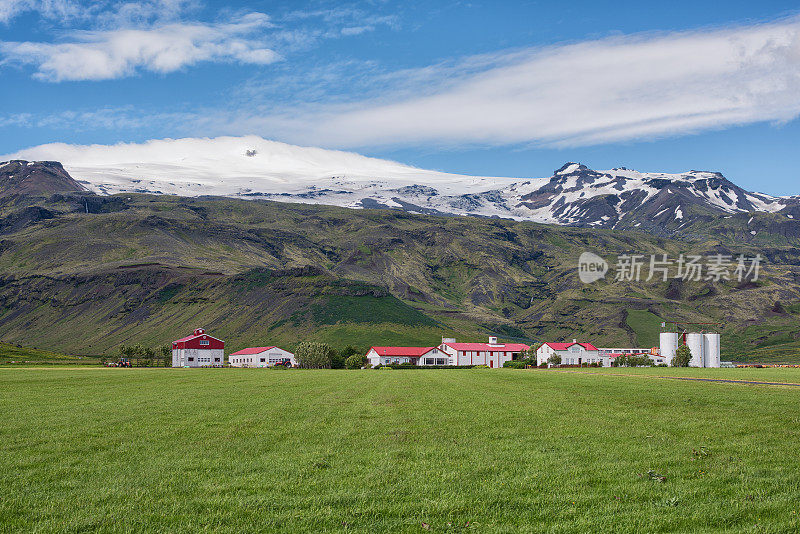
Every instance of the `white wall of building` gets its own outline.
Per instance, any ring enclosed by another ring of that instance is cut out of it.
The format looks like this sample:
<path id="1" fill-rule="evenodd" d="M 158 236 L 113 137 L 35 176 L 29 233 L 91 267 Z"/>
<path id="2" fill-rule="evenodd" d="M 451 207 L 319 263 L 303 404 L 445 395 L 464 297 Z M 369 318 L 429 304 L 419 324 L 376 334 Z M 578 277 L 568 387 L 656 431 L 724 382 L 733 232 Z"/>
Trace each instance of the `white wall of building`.
<path id="1" fill-rule="evenodd" d="M 224 349 L 173 349 L 172 354 L 172 367 L 193 367 L 222 366 L 224 363 Z"/>
<path id="2" fill-rule="evenodd" d="M 297 365 L 293 353 L 277 347 L 274 347 L 256 354 L 234 355 L 229 355 L 229 364 L 233 367 L 256 367 L 260 368 L 272 366 L 276 363 L 288 358 L 293 366 Z"/>
<path id="3" fill-rule="evenodd" d="M 433 348 L 418 358 L 414 358 L 406 356 L 394 356 L 379 354 L 372 347 L 366 356 L 370 366 L 397 364 L 408 363 L 417 360 L 417 365 L 423 366 L 442 365 L 451 365 L 451 360 L 448 354 L 443 352 L 437 348 Z"/>
<path id="4" fill-rule="evenodd" d="M 573 344 L 565 350 L 557 350 L 545 343 L 537 351 L 537 365 L 544 363 L 554 354 L 561 356 L 561 365 L 575 365 L 591 363 L 600 363 L 605 367 L 610 367 L 611 358 L 606 357 L 602 357 L 599 351 L 588 350 L 579 344 Z"/>

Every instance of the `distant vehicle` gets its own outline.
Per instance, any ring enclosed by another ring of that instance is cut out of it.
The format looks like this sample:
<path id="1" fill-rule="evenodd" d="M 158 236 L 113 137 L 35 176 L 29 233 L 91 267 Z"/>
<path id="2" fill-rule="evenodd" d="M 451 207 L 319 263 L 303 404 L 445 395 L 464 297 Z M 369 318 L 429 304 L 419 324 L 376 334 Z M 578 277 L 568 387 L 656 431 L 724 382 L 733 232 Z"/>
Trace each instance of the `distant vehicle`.
<path id="1" fill-rule="evenodd" d="M 105 365 L 108 367 L 132 367 L 130 360 L 127 358 L 120 358 L 119 361 L 115 362 L 109 362 Z"/>
<path id="2" fill-rule="evenodd" d="M 283 358 L 275 362 L 271 365 L 277 366 L 281 366 L 288 367 L 286 368 L 292 367 L 292 363 L 290 359 L 288 358 Z"/>

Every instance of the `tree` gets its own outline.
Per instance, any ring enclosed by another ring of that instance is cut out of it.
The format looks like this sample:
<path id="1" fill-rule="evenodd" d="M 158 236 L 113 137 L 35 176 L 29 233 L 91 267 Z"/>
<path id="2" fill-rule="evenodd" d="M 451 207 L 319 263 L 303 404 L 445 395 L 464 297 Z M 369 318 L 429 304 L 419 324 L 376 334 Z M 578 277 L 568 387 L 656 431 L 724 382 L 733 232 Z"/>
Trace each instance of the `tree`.
<path id="1" fill-rule="evenodd" d="M 560 355 L 554 353 L 548 358 L 547 363 L 551 365 L 556 366 L 560 365 L 562 361 L 562 359 Z"/>
<path id="2" fill-rule="evenodd" d="M 148 367 L 151 366 L 156 356 L 156 350 L 151 347 L 146 347 L 143 351 L 142 355 L 144 359 L 144 366 Z"/>
<path id="3" fill-rule="evenodd" d="M 691 351 L 686 344 L 682 344 L 676 351 L 676 352 L 672 359 L 671 364 L 674 367 L 688 367 L 692 357 Z"/>
<path id="4" fill-rule="evenodd" d="M 325 343 L 313 342 L 302 342 L 297 347 L 295 351 L 295 358 L 300 368 L 331 368 L 333 356 L 336 352 L 332 347 Z"/>
<path id="5" fill-rule="evenodd" d="M 653 365 L 653 360 L 647 355 L 641 354 L 643 355 L 621 355 L 615 358 L 613 365 L 619 367 L 649 367 Z"/>
<path id="6" fill-rule="evenodd" d="M 345 368 L 350 369 L 360 369 L 364 364 L 364 356 L 360 354 L 352 354 L 346 358 L 345 363 Z"/>
<path id="7" fill-rule="evenodd" d="M 340 351 L 341 356 L 346 359 L 354 355 L 363 353 L 359 349 L 352 345 L 349 345 Z"/>
<path id="8" fill-rule="evenodd" d="M 170 345 L 161 345 L 158 350 L 163 363 L 164 367 L 170 367 L 172 364 L 172 349 Z"/>
<path id="9" fill-rule="evenodd" d="M 331 357 L 331 362 L 330 369 L 345 369 L 346 358 L 339 352 L 334 349 L 330 349 L 332 350 Z"/>

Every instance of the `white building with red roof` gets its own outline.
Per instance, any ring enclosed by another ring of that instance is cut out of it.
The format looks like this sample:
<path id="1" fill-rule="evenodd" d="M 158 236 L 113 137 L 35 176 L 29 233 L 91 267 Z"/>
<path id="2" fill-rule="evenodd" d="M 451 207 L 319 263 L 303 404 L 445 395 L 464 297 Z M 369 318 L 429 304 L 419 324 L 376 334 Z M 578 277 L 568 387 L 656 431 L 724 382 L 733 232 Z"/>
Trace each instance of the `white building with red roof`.
<path id="1" fill-rule="evenodd" d="M 503 367 L 505 362 L 521 359 L 531 346 L 520 343 L 499 343 L 496 337 L 489 337 L 489 343 L 459 343 L 454 340 L 444 340 L 439 349 L 450 357 L 450 365 L 485 365 L 489 367 Z"/>
<path id="2" fill-rule="evenodd" d="M 172 367 L 222 367 L 224 363 L 224 341 L 218 339 L 207 334 L 204 329 L 195 329 L 192 335 L 177 340 L 172 343 Z"/>
<path id="3" fill-rule="evenodd" d="M 546 363 L 551 356 L 556 355 L 561 356 L 561 365 L 578 365 L 594 363 L 600 363 L 604 366 L 610 366 L 610 360 L 606 357 L 601 356 L 599 349 L 590 343 L 580 343 L 573 339 L 572 343 L 544 343 L 536 352 L 538 366 L 544 363 Z"/>
<path id="4" fill-rule="evenodd" d="M 450 359 L 448 355 L 436 347 L 410 347 L 388 346 L 372 346 L 365 356 L 372 367 L 379 365 L 388 365 L 408 363 L 416 365 L 450 365 Z"/>
<path id="5" fill-rule="evenodd" d="M 276 365 L 296 367 L 296 361 L 293 353 L 275 346 L 269 346 L 267 347 L 255 347 L 247 348 L 231 353 L 228 358 L 229 364 L 234 367 L 268 367 Z"/>

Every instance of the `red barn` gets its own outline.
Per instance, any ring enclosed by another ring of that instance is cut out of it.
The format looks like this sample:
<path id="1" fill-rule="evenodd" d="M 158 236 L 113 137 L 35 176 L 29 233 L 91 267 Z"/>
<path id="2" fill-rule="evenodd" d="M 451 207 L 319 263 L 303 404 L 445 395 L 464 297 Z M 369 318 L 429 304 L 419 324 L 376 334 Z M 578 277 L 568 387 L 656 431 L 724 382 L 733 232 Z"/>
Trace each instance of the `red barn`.
<path id="1" fill-rule="evenodd" d="M 224 363 L 224 341 L 218 339 L 207 334 L 204 329 L 196 329 L 192 335 L 177 340 L 172 343 L 172 367 L 222 367 Z"/>

